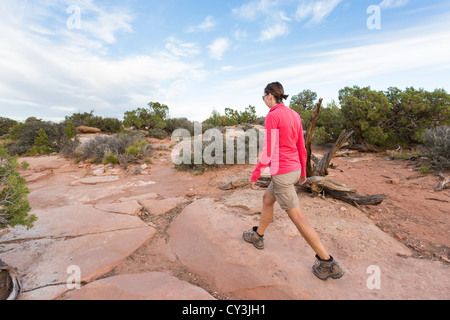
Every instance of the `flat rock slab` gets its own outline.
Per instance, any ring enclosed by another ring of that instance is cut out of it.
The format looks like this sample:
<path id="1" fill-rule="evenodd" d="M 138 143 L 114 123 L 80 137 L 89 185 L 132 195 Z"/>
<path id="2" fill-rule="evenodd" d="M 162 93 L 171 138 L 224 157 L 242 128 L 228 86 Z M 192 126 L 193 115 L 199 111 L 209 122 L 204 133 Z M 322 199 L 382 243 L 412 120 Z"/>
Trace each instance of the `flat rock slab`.
<path id="1" fill-rule="evenodd" d="M 12 265 L 18 270 L 21 277 L 22 286 L 25 293 L 24 299 L 26 299 L 26 292 L 47 287 L 52 291 L 50 296 L 41 292 L 40 297 L 44 296 L 48 299 L 53 299 L 68 290 L 65 285 L 72 274 L 69 267 L 74 266 L 80 270 L 80 282 L 90 282 L 109 272 L 141 246 L 152 238 L 155 232 L 153 228 L 147 226 L 145 227 L 92 234 L 70 238 L 32 240 L 25 242 L 8 244 L 0 246 L 3 252 L 0 256 L 3 261 Z M 54 290 L 56 285 L 60 285 L 59 290 Z"/>
<path id="2" fill-rule="evenodd" d="M 142 210 L 142 206 L 135 200 L 129 200 L 129 201 L 110 203 L 101 203 L 94 205 L 95 208 L 102 211 L 121 214 L 134 215 L 138 215 L 141 210 Z"/>
<path id="3" fill-rule="evenodd" d="M 321 216 L 308 217 L 311 222 L 321 218 L 323 227 L 319 229 L 319 234 L 329 252 L 336 257 L 347 274 L 340 280 L 321 281 L 313 275 L 311 268 L 314 263 L 314 253 L 304 240 L 288 218 L 275 220 L 265 234 L 265 249 L 261 251 L 242 240 L 242 231 L 247 230 L 258 223 L 255 217 L 237 214 L 230 208 L 219 202 L 205 198 L 194 202 L 185 208 L 172 223 L 168 231 L 170 237 L 169 244 L 173 253 L 185 268 L 204 277 L 220 292 L 233 294 L 244 299 L 411 299 L 450 299 L 448 271 L 449 267 L 440 262 L 410 258 L 411 252 L 408 248 L 380 230 L 363 214 L 355 208 L 349 207 L 345 213 L 338 210 L 320 212 Z M 373 278 L 372 270 L 379 270 L 381 289 L 375 289 L 368 284 Z"/>
<path id="4" fill-rule="evenodd" d="M 167 274 L 159 272 L 127 275 L 121 275 L 95 281 L 83 287 L 79 290 L 70 291 L 60 298 L 62 300 L 216 300 L 210 294 L 201 288 L 180 280 Z"/>
<path id="5" fill-rule="evenodd" d="M 30 212 L 36 215 L 38 219 L 35 223 L 34 228 L 27 230 L 23 227 L 16 227 L 9 233 L 2 237 L 0 241 L 7 242 L 30 239 L 73 237 L 112 231 L 141 228 L 148 226 L 143 221 L 136 216 L 130 216 L 97 210 L 92 205 L 76 204 L 54 208 L 34 210 Z"/>
<path id="6" fill-rule="evenodd" d="M 221 203 L 222 203 L 231 208 L 240 208 L 246 210 L 248 215 L 260 215 L 262 210 L 263 202 L 262 202 L 265 190 L 252 190 L 249 189 L 236 191 L 226 195 L 221 199 Z M 277 201 L 274 205 L 274 213 L 275 217 L 282 216 L 286 216 L 286 211 L 282 210 Z"/>
<path id="7" fill-rule="evenodd" d="M 145 209 L 151 214 L 156 215 L 162 215 L 175 208 L 186 199 L 183 197 L 179 197 L 177 198 L 170 198 L 159 200 L 153 199 L 140 201 L 140 202 Z"/>
<path id="8" fill-rule="evenodd" d="M 38 218 L 33 229 L 27 230 L 22 227 L 15 228 L 0 239 L 0 258 L 4 261 L 17 268 L 21 277 L 24 293 L 22 299 L 53 299 L 69 289 L 64 285 L 69 277 L 68 267 L 74 265 L 79 267 L 81 274 L 81 281 L 90 282 L 110 271 L 136 250 L 151 239 L 155 233 L 155 229 L 150 227 L 137 217 L 98 210 L 89 205 L 75 204 L 56 208 L 33 210 Z M 39 288 L 39 294 L 32 291 Z"/>
<path id="9" fill-rule="evenodd" d="M 104 183 L 114 182 L 120 180 L 120 177 L 116 176 L 93 176 L 95 177 L 90 177 L 77 180 L 72 182 L 71 185 L 75 186 L 76 185 L 84 184 L 88 185 L 92 185 Z"/>

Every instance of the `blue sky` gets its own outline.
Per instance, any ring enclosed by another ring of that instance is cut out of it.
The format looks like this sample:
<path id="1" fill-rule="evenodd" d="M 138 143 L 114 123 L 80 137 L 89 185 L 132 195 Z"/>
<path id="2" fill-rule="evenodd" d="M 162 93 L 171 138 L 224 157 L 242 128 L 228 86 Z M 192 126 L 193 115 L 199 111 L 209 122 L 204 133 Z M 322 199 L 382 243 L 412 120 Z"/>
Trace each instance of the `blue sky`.
<path id="1" fill-rule="evenodd" d="M 377 90 L 386 90 L 389 86 L 423 88 L 427 90 L 438 88 L 450 89 L 450 2 L 445 0 L 301 0 L 197 1 L 175 0 L 158 1 L 42 0 L 37 1 L 1 0 L 0 8 L 0 116 L 20 120 L 32 116 L 57 122 L 74 113 L 94 111 L 95 115 L 123 119 L 124 112 L 146 106 L 151 101 L 168 104 L 171 117 L 185 117 L 197 121 L 206 120 L 214 109 L 224 114 L 225 107 L 242 110 L 249 105 L 255 105 L 258 115 L 265 116 L 268 111 L 261 98 L 265 86 L 274 80 L 283 83 L 287 94 L 296 95 L 306 88 L 315 91 L 326 103 L 338 99 L 338 91 L 347 86 L 369 86 Z M 379 19 L 372 20 L 375 11 L 367 11 L 371 5 L 380 11 Z M 368 28 L 371 24 L 378 23 L 379 29 Z"/>

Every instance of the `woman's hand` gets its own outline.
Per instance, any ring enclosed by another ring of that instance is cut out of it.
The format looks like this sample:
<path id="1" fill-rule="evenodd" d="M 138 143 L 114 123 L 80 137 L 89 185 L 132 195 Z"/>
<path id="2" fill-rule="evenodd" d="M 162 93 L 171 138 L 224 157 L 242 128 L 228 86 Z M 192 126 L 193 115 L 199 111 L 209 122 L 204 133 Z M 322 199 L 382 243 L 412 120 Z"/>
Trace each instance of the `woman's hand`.
<path id="1" fill-rule="evenodd" d="M 250 181 L 250 188 L 253 190 L 258 190 L 260 189 L 256 186 L 256 182 Z"/>
<path id="2" fill-rule="evenodd" d="M 299 181 L 299 185 L 302 185 L 306 183 L 307 179 L 306 177 L 301 177 Z"/>

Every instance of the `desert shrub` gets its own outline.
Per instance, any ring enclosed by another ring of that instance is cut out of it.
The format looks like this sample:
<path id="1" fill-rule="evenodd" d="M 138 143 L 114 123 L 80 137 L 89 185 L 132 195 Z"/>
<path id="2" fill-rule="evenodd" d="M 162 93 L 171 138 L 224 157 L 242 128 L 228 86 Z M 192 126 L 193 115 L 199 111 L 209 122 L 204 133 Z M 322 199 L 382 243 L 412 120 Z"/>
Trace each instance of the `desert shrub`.
<path id="1" fill-rule="evenodd" d="M 437 170 L 443 170 L 450 169 L 450 126 L 443 126 L 433 129 L 427 129 L 423 135 L 423 141 L 424 139 L 423 148 L 423 154 L 430 159 L 430 167 L 431 167 Z"/>
<path id="2" fill-rule="evenodd" d="M 194 123 L 186 118 L 168 118 L 170 119 L 166 119 L 166 126 L 164 130 L 169 134 L 172 134 L 175 130 L 180 129 L 184 129 L 188 130 L 193 136 L 194 132 Z"/>
<path id="3" fill-rule="evenodd" d="M 8 118 L 0 117 L 0 136 L 2 136 L 6 134 L 9 134 L 10 130 L 17 124 L 17 121 L 13 120 Z"/>
<path id="4" fill-rule="evenodd" d="M 23 155 L 29 153 L 35 145 L 37 146 L 32 150 L 36 151 L 40 146 L 36 144 L 36 141 L 44 143 L 46 147 L 54 151 L 58 151 L 58 142 L 60 138 L 60 131 L 58 130 L 58 126 L 50 122 L 41 120 L 34 117 L 30 117 L 23 123 L 18 123 L 12 128 L 10 133 L 11 137 L 14 141 L 12 144 L 7 147 L 10 154 L 15 155 Z"/>
<path id="5" fill-rule="evenodd" d="M 249 106 L 245 108 L 245 110 L 240 112 L 236 110 L 229 108 L 225 108 L 225 115 L 221 115 L 217 110 L 213 110 L 211 116 L 202 123 L 210 127 L 216 127 L 233 126 L 245 123 L 256 124 L 258 120 L 256 113 L 256 108 L 253 106 Z"/>
<path id="6" fill-rule="evenodd" d="M 151 146 L 138 134 L 134 133 L 121 133 L 113 136 L 97 136 L 86 142 L 79 147 L 77 151 L 77 155 L 79 160 L 83 161 L 87 160 L 94 163 L 118 163 L 124 167 L 150 154 L 152 150 Z"/>
<path id="7" fill-rule="evenodd" d="M 65 127 L 67 122 L 72 122 L 75 128 L 81 126 L 85 126 L 97 128 L 106 133 L 118 133 L 122 131 L 122 122 L 115 118 L 104 118 L 99 116 L 95 116 L 93 110 L 89 113 L 86 112 L 82 113 L 75 113 L 70 116 L 66 116 L 63 124 Z"/>
<path id="8" fill-rule="evenodd" d="M 407 88 L 403 91 L 394 87 L 390 87 L 385 93 L 390 102 L 392 108 L 385 126 L 393 129 L 393 135 L 398 144 L 405 145 L 412 143 L 422 143 L 425 131 L 429 128 L 445 125 L 450 125 L 450 96 L 444 89 L 437 89 L 432 92 L 429 92 L 422 89 L 417 90 L 411 87 Z"/>
<path id="9" fill-rule="evenodd" d="M 184 141 L 184 148 L 190 149 L 190 154 L 187 154 L 187 159 L 181 163 L 175 164 L 175 168 L 179 170 L 192 170 L 196 174 L 201 174 L 209 167 L 223 167 L 227 165 L 257 163 L 257 154 L 262 148 L 263 136 L 260 137 L 263 131 L 255 130 L 255 134 L 250 136 L 247 135 L 238 137 L 239 136 L 228 137 L 228 146 L 227 143 L 227 136 L 219 130 L 216 130 L 215 133 L 221 134 L 222 144 L 219 148 L 220 143 L 216 143 L 216 134 L 209 138 L 202 137 L 201 144 L 201 150 L 196 150 L 195 139 L 191 139 L 191 141 Z M 195 152 L 201 152 L 201 163 L 196 163 Z M 233 154 L 227 154 L 227 149 L 232 142 Z M 179 154 L 180 158 L 184 155 L 185 149 L 181 149 Z M 210 159 L 206 160 L 206 155 Z"/>
<path id="10" fill-rule="evenodd" d="M 0 146 L 0 229 L 4 229 L 8 227 L 13 227 L 21 225 L 31 228 L 36 220 L 36 216 L 28 213 L 31 209 L 27 196 L 29 192 L 25 181 L 16 170 L 19 165 L 17 156 L 10 157 L 6 149 Z M 21 167 L 25 170 L 28 165 L 26 162 L 22 162 Z"/>
<path id="11" fill-rule="evenodd" d="M 343 117 L 341 111 L 334 100 L 332 102 L 327 104 L 327 106 L 322 108 L 314 129 L 313 136 L 313 143 L 320 145 L 336 141 L 343 129 Z M 308 130 L 313 113 L 317 103 L 317 94 L 308 89 L 292 97 L 289 107 L 298 113 L 301 117 L 304 131 Z"/>
<path id="12" fill-rule="evenodd" d="M 159 139 L 161 140 L 167 138 L 168 134 L 165 130 L 161 129 L 149 129 L 147 133 L 147 136 L 151 138 Z"/>
<path id="13" fill-rule="evenodd" d="M 123 125 L 126 127 L 133 127 L 138 130 L 143 129 L 165 129 L 167 125 L 165 121 L 169 112 L 168 106 L 157 102 L 151 102 L 148 104 L 148 108 L 139 108 L 135 110 L 125 112 L 124 117 Z"/>
<path id="14" fill-rule="evenodd" d="M 343 119 L 344 128 L 354 131 L 354 138 L 358 144 L 362 144 L 366 143 L 382 147 L 389 147 L 396 142 L 388 138 L 392 136 L 393 129 L 386 125 L 391 117 L 392 111 L 391 105 L 389 100 L 382 91 L 375 91 L 370 89 L 370 87 L 361 88 L 355 85 L 353 88 L 347 87 L 339 91 L 339 97 Z"/>
<path id="15" fill-rule="evenodd" d="M 373 144 L 380 147 L 391 147 L 398 145 L 405 147 L 411 144 L 423 142 L 423 135 L 427 128 L 434 128 L 440 126 L 450 125 L 450 96 L 444 89 L 437 89 L 431 92 L 421 89 L 407 88 L 403 91 L 393 86 L 384 92 L 371 90 L 370 87 L 362 88 L 355 86 L 353 88 L 345 87 L 339 93 L 344 128 L 355 131 L 355 139 L 357 143 L 364 143 Z"/>

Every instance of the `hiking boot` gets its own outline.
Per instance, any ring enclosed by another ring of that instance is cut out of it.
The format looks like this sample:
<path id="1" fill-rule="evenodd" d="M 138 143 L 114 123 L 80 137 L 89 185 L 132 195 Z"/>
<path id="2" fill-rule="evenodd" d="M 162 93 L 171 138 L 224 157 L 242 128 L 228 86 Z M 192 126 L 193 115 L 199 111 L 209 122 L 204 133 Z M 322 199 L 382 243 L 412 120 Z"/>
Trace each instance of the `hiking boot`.
<path id="1" fill-rule="evenodd" d="M 264 239 L 262 236 L 258 235 L 256 231 L 257 231 L 258 227 L 253 227 L 251 230 L 243 232 L 243 237 L 246 242 L 253 244 L 256 248 L 260 250 L 264 249 Z"/>
<path id="2" fill-rule="evenodd" d="M 317 259 L 314 266 L 312 267 L 314 275 L 316 275 L 319 279 L 323 280 L 327 280 L 329 278 L 335 279 L 339 279 L 342 278 L 345 273 L 334 259 L 331 256 L 331 259 L 327 261 L 323 260 L 320 259 L 318 255 L 316 255 L 316 259 Z"/>

